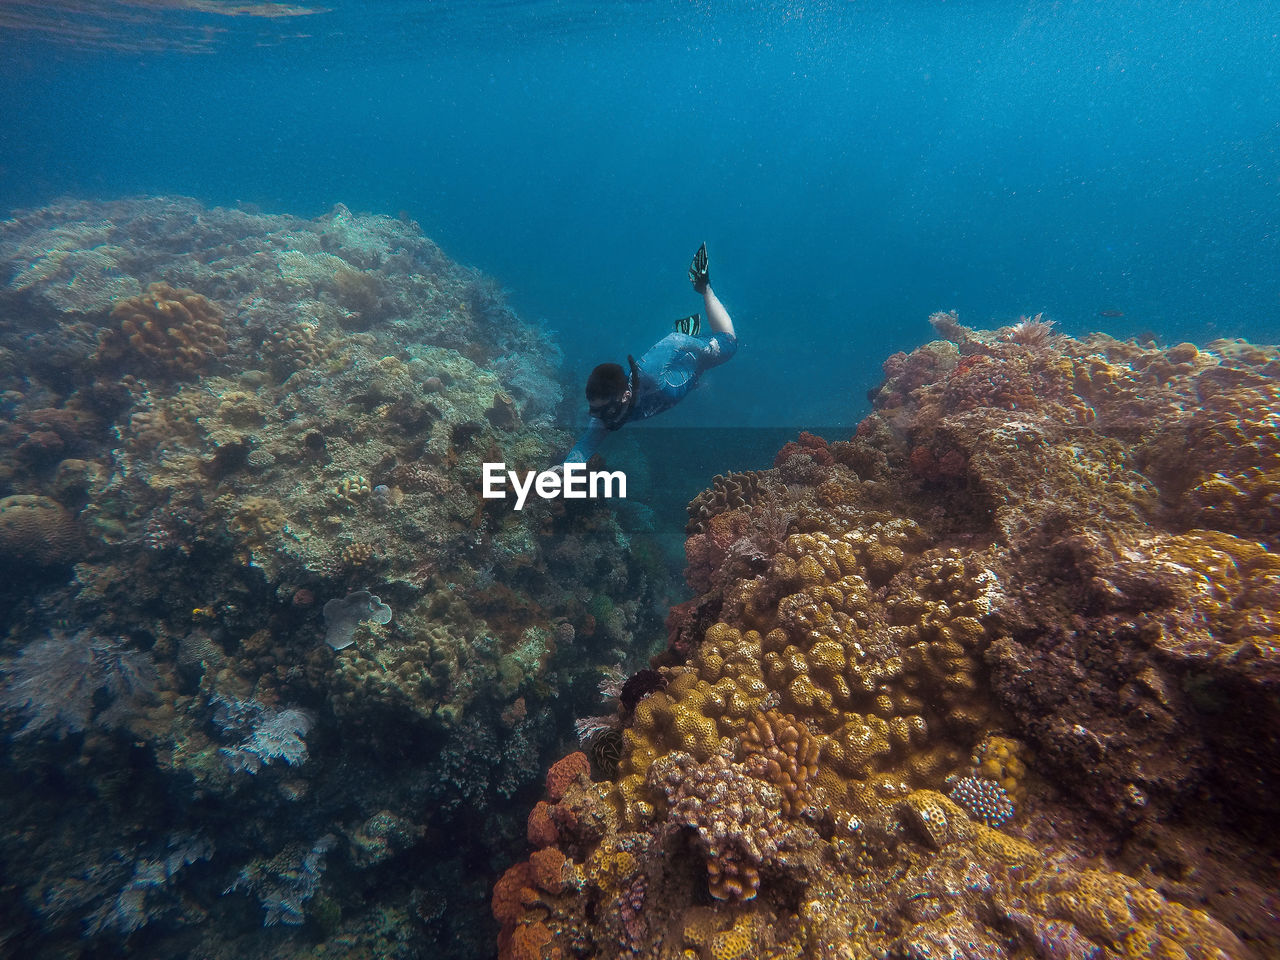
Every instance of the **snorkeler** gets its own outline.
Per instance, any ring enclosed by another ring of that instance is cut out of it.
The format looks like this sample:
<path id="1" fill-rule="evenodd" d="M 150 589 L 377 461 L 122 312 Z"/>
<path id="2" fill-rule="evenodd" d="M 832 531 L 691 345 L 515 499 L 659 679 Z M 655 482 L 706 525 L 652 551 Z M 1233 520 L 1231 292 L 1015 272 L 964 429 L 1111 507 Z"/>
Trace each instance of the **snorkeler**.
<path id="1" fill-rule="evenodd" d="M 695 291 L 701 294 L 711 333 L 701 336 L 701 319 L 697 314 L 676 321 L 676 329 L 654 345 L 637 361 L 628 354 L 629 371 L 614 362 L 597 365 L 588 378 L 586 391 L 591 417 L 588 427 L 565 459 L 564 463 L 585 463 L 597 449 L 607 432 L 621 428 L 626 423 L 649 418 L 672 407 L 693 389 L 702 373 L 729 360 L 737 350 L 737 340 L 730 316 L 710 286 L 707 251 L 704 242 L 694 256 L 688 275 Z"/>

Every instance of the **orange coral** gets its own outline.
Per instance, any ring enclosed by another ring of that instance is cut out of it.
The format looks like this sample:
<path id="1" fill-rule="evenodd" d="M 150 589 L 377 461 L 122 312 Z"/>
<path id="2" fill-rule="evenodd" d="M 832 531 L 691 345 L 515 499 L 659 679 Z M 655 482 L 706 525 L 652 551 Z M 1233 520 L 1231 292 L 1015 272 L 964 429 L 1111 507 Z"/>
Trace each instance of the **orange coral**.
<path id="1" fill-rule="evenodd" d="M 545 955 L 543 948 L 552 942 L 552 934 L 542 922 L 536 921 L 531 923 L 518 925 L 507 937 L 500 941 L 499 960 L 541 960 Z M 561 956 L 561 951 L 554 947 L 550 952 L 550 957 L 557 958 Z"/>
<path id="2" fill-rule="evenodd" d="M 551 846 L 533 853 L 529 860 L 531 874 L 537 887 L 553 895 L 562 893 L 566 886 L 564 878 L 564 868 L 567 858 L 558 848 Z"/>
<path id="3" fill-rule="evenodd" d="M 519 919 L 525 903 L 532 898 L 534 882 L 531 866 L 528 862 L 520 862 L 509 868 L 495 884 L 491 901 L 491 908 L 494 918 L 504 925 L 513 924 Z"/>
<path id="4" fill-rule="evenodd" d="M 797 816 L 809 802 L 809 779 L 817 774 L 820 742 L 810 734 L 807 728 L 793 717 L 770 709 L 750 719 L 740 741 L 746 753 L 745 764 L 754 775 L 771 783 L 778 789 L 782 799 L 783 816 Z"/>
<path id="5" fill-rule="evenodd" d="M 558 839 L 558 833 L 551 815 L 552 806 L 545 801 L 538 801 L 530 813 L 527 822 L 527 838 L 530 845 L 536 848 L 548 847 L 556 843 Z"/>
<path id="6" fill-rule="evenodd" d="M 583 752 L 577 751 L 566 756 L 552 765 L 547 774 L 546 783 L 547 792 L 552 801 L 559 801 L 563 796 L 569 785 L 580 775 L 589 776 L 590 768 L 589 760 Z"/>

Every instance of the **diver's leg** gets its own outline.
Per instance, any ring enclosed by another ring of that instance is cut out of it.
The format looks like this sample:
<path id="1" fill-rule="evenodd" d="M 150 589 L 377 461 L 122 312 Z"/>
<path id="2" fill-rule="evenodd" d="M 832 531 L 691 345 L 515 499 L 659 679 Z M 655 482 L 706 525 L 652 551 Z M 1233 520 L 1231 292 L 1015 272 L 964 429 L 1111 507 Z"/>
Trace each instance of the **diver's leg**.
<path id="1" fill-rule="evenodd" d="M 732 322 L 729 314 L 708 283 L 702 291 L 704 299 L 704 307 L 708 321 L 713 331 L 727 334 L 731 336 L 736 336 Z"/>

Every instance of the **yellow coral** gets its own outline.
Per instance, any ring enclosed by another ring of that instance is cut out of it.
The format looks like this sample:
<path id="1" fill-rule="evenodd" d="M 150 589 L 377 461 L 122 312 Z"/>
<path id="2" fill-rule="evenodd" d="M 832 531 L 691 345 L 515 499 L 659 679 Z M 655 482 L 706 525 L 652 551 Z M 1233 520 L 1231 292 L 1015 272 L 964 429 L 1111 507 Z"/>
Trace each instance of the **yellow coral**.
<path id="1" fill-rule="evenodd" d="M 760 954 L 759 943 L 762 924 L 760 917 L 754 913 L 740 913 L 731 919 L 732 926 L 723 930 L 726 919 L 719 911 L 704 907 L 692 907 L 685 911 L 685 921 L 683 927 L 683 939 L 688 948 L 685 952 L 703 960 L 739 960 Z"/>
<path id="2" fill-rule="evenodd" d="M 731 930 L 717 933 L 712 937 L 708 947 L 707 952 L 713 960 L 739 960 L 752 954 L 753 940 L 745 931 L 736 928 Z"/>
<path id="3" fill-rule="evenodd" d="M 369 480 L 363 476 L 349 476 L 340 480 L 335 488 L 336 494 L 341 498 L 351 503 L 358 503 L 368 497 L 372 490 Z"/>
<path id="4" fill-rule="evenodd" d="M 1025 793 L 1026 766 L 1024 760 L 1025 748 L 1019 741 L 1000 735 L 990 735 L 980 744 L 971 759 L 975 775 L 996 781 L 1017 803 Z"/>
<path id="5" fill-rule="evenodd" d="M 966 815 L 961 808 L 936 791 L 922 790 L 911 793 L 899 806 L 899 811 L 905 822 L 916 831 L 917 835 L 935 849 L 940 849 L 950 842 L 966 835 L 969 825 Z"/>
<path id="6" fill-rule="evenodd" d="M 193 378 L 213 359 L 224 354 L 227 349 L 222 311 L 216 304 L 191 289 L 174 288 L 167 283 L 151 283 L 144 294 L 119 302 L 112 311 L 112 318 L 119 326 L 104 331 L 100 338 L 96 358 L 99 362 L 116 363 L 126 358 L 133 359 L 143 371 L 179 378 Z"/>
<path id="7" fill-rule="evenodd" d="M 637 863 L 635 857 L 627 851 L 618 849 L 614 846 L 606 843 L 595 850 L 585 863 L 584 876 L 592 884 L 604 890 L 616 890 L 624 880 L 634 875 L 637 869 Z"/>
<path id="8" fill-rule="evenodd" d="M 247 496 L 239 503 L 227 524 L 229 530 L 240 537 L 246 544 L 256 547 L 262 546 L 282 531 L 287 523 L 283 507 L 279 502 L 273 499 L 254 496 Z"/>

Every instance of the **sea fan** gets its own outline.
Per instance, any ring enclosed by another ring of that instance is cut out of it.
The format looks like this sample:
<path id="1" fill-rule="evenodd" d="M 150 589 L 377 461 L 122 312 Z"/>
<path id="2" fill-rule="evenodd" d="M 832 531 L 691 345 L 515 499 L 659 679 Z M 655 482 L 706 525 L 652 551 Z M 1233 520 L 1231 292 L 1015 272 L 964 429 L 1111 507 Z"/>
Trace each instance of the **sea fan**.
<path id="1" fill-rule="evenodd" d="M 263 765 L 279 757 L 291 765 L 301 764 L 308 757 L 304 738 L 315 723 L 311 713 L 295 708 L 276 709 L 254 700 L 216 696 L 217 708 L 213 719 L 223 732 L 241 737 L 238 745 L 220 748 L 221 756 L 233 772 L 257 773 Z"/>
<path id="2" fill-rule="evenodd" d="M 326 854 L 337 844 L 337 836 L 326 833 L 305 854 L 299 849 L 283 852 L 268 860 L 258 859 L 241 869 L 235 882 L 224 891 L 224 895 L 239 889 L 246 889 L 256 894 L 265 911 L 263 926 L 282 924 L 296 926 L 306 922 L 305 905 L 317 892 L 325 867 Z"/>
<path id="3" fill-rule="evenodd" d="M 167 849 L 152 857 L 140 857 L 134 861 L 133 875 L 114 895 L 107 898 L 85 920 L 86 929 L 93 935 L 109 928 L 127 934 L 144 926 L 159 916 L 169 913 L 176 908 L 179 895 L 172 880 L 190 864 L 209 859 L 213 853 L 213 844 L 201 835 L 181 836 L 170 836 Z"/>
<path id="4" fill-rule="evenodd" d="M 19 732 L 20 736 L 48 732 L 57 737 L 87 729 L 94 722 L 105 727 L 119 727 L 154 690 L 159 676 L 148 654 L 126 646 L 122 641 L 92 636 L 87 630 L 71 635 L 56 630 L 47 638 L 25 647 L 16 658 L 0 670 L 5 678 L 0 693 L 0 707 L 21 713 L 27 720 Z M 107 703 L 98 710 L 94 702 L 101 691 Z"/>

